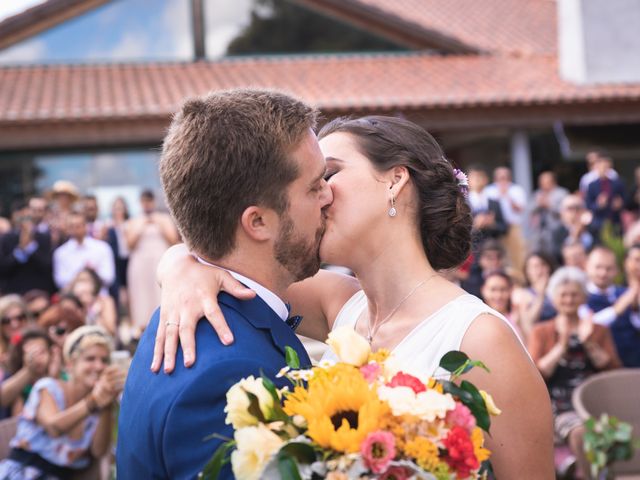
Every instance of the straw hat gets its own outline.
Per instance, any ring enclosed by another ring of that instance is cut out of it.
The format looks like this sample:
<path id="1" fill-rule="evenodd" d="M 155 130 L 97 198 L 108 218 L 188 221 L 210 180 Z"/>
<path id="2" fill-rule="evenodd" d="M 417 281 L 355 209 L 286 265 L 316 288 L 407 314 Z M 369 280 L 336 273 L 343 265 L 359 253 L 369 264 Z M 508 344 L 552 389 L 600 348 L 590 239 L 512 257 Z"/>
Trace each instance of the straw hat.
<path id="1" fill-rule="evenodd" d="M 76 199 L 79 198 L 79 193 L 77 188 L 74 184 L 69 181 L 63 180 L 59 180 L 54 183 L 51 193 L 54 196 L 62 194 L 67 194 Z"/>

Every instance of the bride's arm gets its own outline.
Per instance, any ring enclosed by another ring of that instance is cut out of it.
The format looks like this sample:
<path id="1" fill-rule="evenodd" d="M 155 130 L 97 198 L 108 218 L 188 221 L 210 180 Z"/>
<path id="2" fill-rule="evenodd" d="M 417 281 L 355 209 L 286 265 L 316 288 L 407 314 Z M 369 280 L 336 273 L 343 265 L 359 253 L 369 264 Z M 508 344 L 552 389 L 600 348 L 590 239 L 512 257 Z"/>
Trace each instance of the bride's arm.
<path id="1" fill-rule="evenodd" d="M 231 332 L 217 304 L 217 295 L 221 290 L 241 299 L 253 298 L 255 293 L 238 282 L 226 271 L 200 264 L 193 258 L 184 245 L 177 245 L 169 249 L 164 255 L 158 267 L 157 276 L 162 288 L 160 321 L 157 333 L 151 369 L 155 372 L 159 370 L 164 355 L 164 370 L 168 373 L 173 371 L 178 342 L 182 345 L 185 366 L 191 366 L 195 361 L 195 327 L 200 318 L 205 316 L 225 344 L 230 344 L 233 340 Z M 304 320 L 296 333 L 320 340 L 325 340 L 334 319 L 342 305 L 360 288 L 354 278 L 332 272 L 320 271 L 316 276 L 291 286 L 286 293 L 294 314 L 303 316 Z M 167 328 L 167 321 L 179 323 L 179 328 Z"/>
<path id="2" fill-rule="evenodd" d="M 358 281 L 353 277 L 335 272 L 320 269 L 317 274 L 309 278 L 291 285 L 286 292 L 287 300 L 291 305 L 292 314 L 301 315 L 303 319 L 295 333 L 320 341 L 325 341 L 341 308 L 360 288 Z"/>
<path id="3" fill-rule="evenodd" d="M 487 446 L 492 452 L 491 462 L 497 479 L 522 478 L 522 472 L 527 472 L 527 479 L 534 480 L 554 479 L 553 448 L 553 422 L 549 397 L 546 387 L 538 371 L 522 345 L 508 325 L 494 316 L 486 314 L 476 319 L 469 328 L 462 342 L 461 349 L 474 360 L 481 360 L 489 367 L 490 373 L 476 368 L 464 376 L 479 388 L 491 394 L 503 414 L 492 418 L 491 435 L 486 437 Z"/>

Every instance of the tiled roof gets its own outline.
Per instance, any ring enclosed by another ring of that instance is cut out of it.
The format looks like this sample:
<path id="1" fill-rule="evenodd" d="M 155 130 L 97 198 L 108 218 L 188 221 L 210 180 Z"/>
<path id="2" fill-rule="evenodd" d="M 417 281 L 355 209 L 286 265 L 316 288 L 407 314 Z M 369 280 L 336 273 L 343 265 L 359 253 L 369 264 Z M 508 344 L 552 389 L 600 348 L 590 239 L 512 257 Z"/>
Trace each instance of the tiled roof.
<path id="1" fill-rule="evenodd" d="M 542 55 L 526 57 L 462 56 L 435 57 L 424 54 L 402 54 L 398 55 L 369 55 L 253 58 L 200 63 L 71 65 L 17 67 L 0 67 L 0 122 L 40 122 L 90 119 L 145 118 L 165 116 L 174 111 L 184 97 L 232 87 L 255 86 L 282 89 L 305 99 L 327 112 L 351 110 L 355 111 L 504 106 L 543 105 L 627 100 L 640 101 L 640 84 L 625 85 L 578 86 L 562 81 L 558 76 L 555 55 Z"/>
<path id="2" fill-rule="evenodd" d="M 556 51 L 557 37 L 556 0 L 380 0 L 340 0 L 330 2 L 336 10 L 340 10 L 340 4 L 376 10 L 380 13 L 426 30 L 434 31 L 484 51 L 521 54 L 527 55 L 533 53 L 550 53 Z M 305 0 L 309 4 L 328 2 L 328 0 Z"/>

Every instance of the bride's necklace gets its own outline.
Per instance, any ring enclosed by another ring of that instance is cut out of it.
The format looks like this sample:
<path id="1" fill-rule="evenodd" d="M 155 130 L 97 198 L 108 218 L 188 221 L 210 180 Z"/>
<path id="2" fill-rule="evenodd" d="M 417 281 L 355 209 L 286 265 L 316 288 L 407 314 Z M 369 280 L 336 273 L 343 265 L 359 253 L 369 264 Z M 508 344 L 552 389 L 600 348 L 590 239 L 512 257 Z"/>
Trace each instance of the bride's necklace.
<path id="1" fill-rule="evenodd" d="M 392 317 L 407 299 L 411 297 L 419 288 L 438 275 L 437 272 L 427 278 L 418 283 L 392 310 L 386 317 L 379 322 L 372 328 L 371 319 L 368 315 L 367 320 L 367 340 L 370 345 L 372 344 L 373 338 L 378 331 L 382 325 L 392 318 Z"/>

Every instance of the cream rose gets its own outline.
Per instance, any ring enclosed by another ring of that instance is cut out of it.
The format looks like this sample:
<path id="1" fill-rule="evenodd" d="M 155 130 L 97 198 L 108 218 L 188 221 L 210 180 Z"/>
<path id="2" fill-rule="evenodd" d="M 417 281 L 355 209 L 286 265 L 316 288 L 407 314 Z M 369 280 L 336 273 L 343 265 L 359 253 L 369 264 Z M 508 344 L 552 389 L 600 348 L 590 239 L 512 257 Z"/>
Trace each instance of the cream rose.
<path id="1" fill-rule="evenodd" d="M 501 414 L 501 410 L 497 407 L 491 395 L 483 390 L 479 390 L 480 393 L 485 403 L 487 410 L 490 415 L 496 416 Z"/>
<path id="2" fill-rule="evenodd" d="M 237 429 L 258 424 L 258 419 L 248 412 L 250 401 L 247 392 L 254 394 L 258 399 L 262 413 L 268 419 L 274 407 L 273 398 L 264 386 L 261 378 L 256 378 L 249 376 L 235 384 L 226 394 L 227 405 L 224 410 L 227 414 L 225 423 L 233 425 L 234 429 Z"/>
<path id="3" fill-rule="evenodd" d="M 236 431 L 234 435 L 237 449 L 232 452 L 231 457 L 232 470 L 236 478 L 250 480 L 258 480 L 274 454 L 280 449 L 283 444 L 283 440 L 261 423 L 261 425 L 242 428 Z"/>
<path id="4" fill-rule="evenodd" d="M 455 401 L 450 394 L 443 394 L 431 389 L 417 394 L 410 388 L 405 386 L 393 387 L 381 386 L 378 390 L 378 394 L 380 398 L 388 403 L 394 415 L 399 416 L 407 414 L 413 415 L 430 422 L 434 421 L 436 418 L 443 419 L 446 415 L 448 411 L 455 409 Z"/>
<path id="5" fill-rule="evenodd" d="M 352 327 L 345 326 L 335 329 L 330 333 L 326 342 L 336 354 L 340 361 L 358 367 L 366 363 L 371 352 L 370 346 L 366 340 L 354 331 Z"/>

